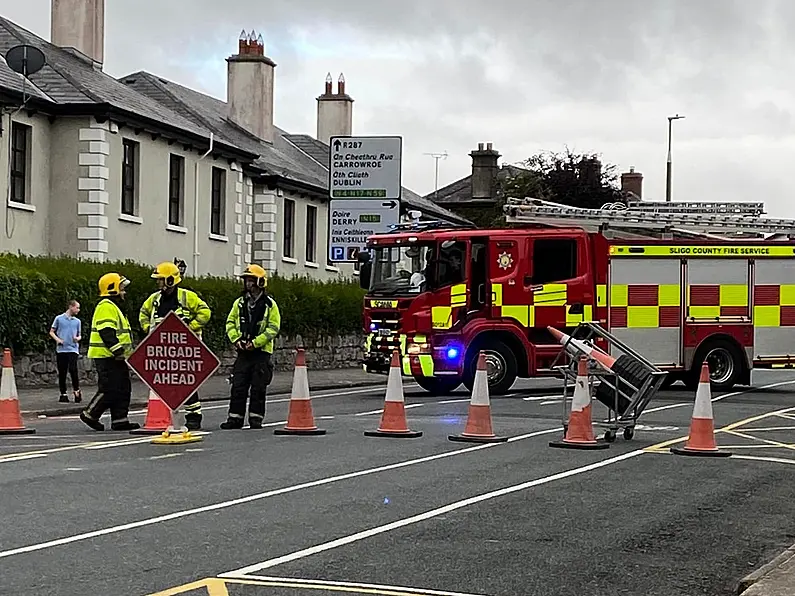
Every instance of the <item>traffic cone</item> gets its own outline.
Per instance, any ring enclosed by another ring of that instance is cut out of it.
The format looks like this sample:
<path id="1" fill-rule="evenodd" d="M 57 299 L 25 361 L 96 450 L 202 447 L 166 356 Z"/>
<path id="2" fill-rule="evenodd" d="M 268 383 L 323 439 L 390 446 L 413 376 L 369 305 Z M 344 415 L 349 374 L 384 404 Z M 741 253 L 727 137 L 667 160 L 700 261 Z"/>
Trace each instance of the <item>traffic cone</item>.
<path id="1" fill-rule="evenodd" d="M 393 353 L 386 392 L 384 408 L 379 427 L 374 431 L 365 431 L 363 435 L 374 437 L 391 437 L 414 438 L 422 436 L 422 431 L 412 431 L 408 428 L 405 410 L 400 359 L 398 351 L 394 349 Z"/>
<path id="2" fill-rule="evenodd" d="M 548 325 L 547 329 L 554 338 L 562 345 L 566 345 L 566 350 L 571 354 L 577 356 L 578 352 L 590 357 L 601 365 L 607 370 L 612 372 L 612 368 L 617 359 L 611 356 L 596 346 L 572 337 Z"/>
<path id="3" fill-rule="evenodd" d="M 727 457 L 732 453 L 719 450 L 715 442 L 709 371 L 708 365 L 705 361 L 702 365 L 699 382 L 696 393 L 694 408 L 691 420 L 690 430 L 688 439 L 684 447 L 671 447 L 670 452 L 679 455 Z"/>
<path id="4" fill-rule="evenodd" d="M 448 435 L 449 441 L 484 443 L 506 442 L 509 438 L 496 436 L 492 429 L 492 423 L 485 354 L 482 350 L 479 355 L 468 412 L 468 416 L 465 429 L 460 435 Z"/>
<path id="5" fill-rule="evenodd" d="M 154 391 L 150 389 L 148 400 L 146 417 L 143 427 L 129 431 L 132 435 L 158 435 L 174 427 L 173 422 L 173 414 L 166 404 Z"/>
<path id="6" fill-rule="evenodd" d="M 578 363 L 578 371 L 573 394 L 570 415 L 564 438 L 560 441 L 553 441 L 549 443 L 549 447 L 577 449 L 606 449 L 610 447 L 609 443 L 596 441 L 593 430 L 592 417 L 592 401 L 588 381 L 588 357 L 580 356 Z"/>
<path id="7" fill-rule="evenodd" d="M 276 429 L 273 434 L 280 435 L 325 435 L 326 431 L 317 427 L 314 420 L 308 381 L 305 353 L 304 349 L 298 349 L 296 358 L 291 395 L 286 426 L 281 429 Z"/>
<path id="8" fill-rule="evenodd" d="M 24 427 L 19 404 L 11 354 L 11 349 L 4 349 L 2 364 L 2 375 L 0 379 L 0 435 L 11 434 L 33 434 L 37 431 Z"/>

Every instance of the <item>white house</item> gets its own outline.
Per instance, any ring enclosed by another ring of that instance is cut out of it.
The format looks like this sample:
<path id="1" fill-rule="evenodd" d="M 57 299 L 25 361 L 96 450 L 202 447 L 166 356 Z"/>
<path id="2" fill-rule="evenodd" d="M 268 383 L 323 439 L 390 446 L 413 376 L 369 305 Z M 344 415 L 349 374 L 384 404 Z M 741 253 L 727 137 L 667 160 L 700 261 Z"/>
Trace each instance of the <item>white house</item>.
<path id="1" fill-rule="evenodd" d="M 317 137 L 284 132 L 273 123 L 275 63 L 265 55 L 262 39 L 242 34 L 235 54 L 229 57 L 226 102 L 143 71 L 116 79 L 104 72 L 104 0 L 52 0 L 51 41 L 46 41 L 0 16 L 0 56 L 21 43 L 37 48 L 45 55 L 45 67 L 25 79 L 0 60 L 0 191 L 6 198 L 0 205 L 3 223 L 0 250 L 30 254 L 64 254 L 100 260 L 130 259 L 151 264 L 178 256 L 188 263 L 188 275 L 230 275 L 239 273 L 247 262 L 256 262 L 272 273 L 308 275 L 321 279 L 354 273 L 353 265 L 330 266 L 327 259 L 328 177 L 328 137 L 352 133 L 353 101 L 346 93 L 342 76 L 334 92 L 330 76 L 317 99 Z M 467 221 L 404 188 L 403 209 L 419 209 L 426 217 L 460 223 Z"/>

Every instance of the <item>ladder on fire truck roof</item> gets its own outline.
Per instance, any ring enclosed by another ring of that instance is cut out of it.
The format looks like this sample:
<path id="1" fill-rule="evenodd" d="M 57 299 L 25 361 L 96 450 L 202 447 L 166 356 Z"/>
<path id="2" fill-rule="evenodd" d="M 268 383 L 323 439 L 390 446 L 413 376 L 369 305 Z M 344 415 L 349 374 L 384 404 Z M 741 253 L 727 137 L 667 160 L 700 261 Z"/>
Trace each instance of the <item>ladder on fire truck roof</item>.
<path id="1" fill-rule="evenodd" d="M 550 227 L 578 227 L 590 232 L 600 232 L 612 238 L 659 238 L 698 237 L 726 241 L 746 240 L 750 238 L 762 238 L 767 240 L 795 238 L 795 220 L 764 217 L 764 203 L 722 202 L 662 202 L 632 201 L 628 203 L 607 203 L 599 209 L 579 208 L 533 198 L 508 200 L 504 208 L 507 223 L 536 225 Z"/>

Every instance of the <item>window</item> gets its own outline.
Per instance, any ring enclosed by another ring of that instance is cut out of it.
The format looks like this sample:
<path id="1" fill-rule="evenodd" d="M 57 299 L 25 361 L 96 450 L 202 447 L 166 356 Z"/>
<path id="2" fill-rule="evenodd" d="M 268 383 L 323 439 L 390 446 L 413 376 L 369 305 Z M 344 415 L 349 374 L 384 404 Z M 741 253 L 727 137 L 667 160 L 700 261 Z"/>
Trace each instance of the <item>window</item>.
<path id="1" fill-rule="evenodd" d="M 577 277 L 577 240 L 570 238 L 561 238 L 559 239 L 540 239 L 534 241 L 533 250 L 533 260 L 532 283 L 539 284 L 568 280 Z"/>
<path id="2" fill-rule="evenodd" d="M 127 215 L 135 215 L 137 199 L 137 188 L 139 144 L 131 139 L 123 139 L 122 185 L 121 209 L 121 213 Z"/>
<path id="3" fill-rule="evenodd" d="M 210 230 L 211 234 L 217 235 L 221 236 L 225 234 L 225 192 L 226 172 L 223 168 L 212 167 L 211 215 Z"/>
<path id="4" fill-rule="evenodd" d="M 172 154 L 170 157 L 169 182 L 168 199 L 168 224 L 175 226 L 182 226 L 184 218 L 183 206 L 184 204 L 184 157 Z"/>
<path id="5" fill-rule="evenodd" d="M 28 176 L 28 161 L 29 151 L 30 127 L 13 121 L 11 135 L 10 176 L 10 200 L 19 203 L 24 203 L 28 202 L 28 194 L 27 190 Z"/>
<path id="6" fill-rule="evenodd" d="M 312 205 L 306 205 L 306 253 L 305 258 L 307 262 L 316 263 L 316 253 L 317 221 L 317 207 Z"/>
<path id="7" fill-rule="evenodd" d="M 294 258 L 294 234 L 295 212 L 295 201 L 290 199 L 284 199 L 283 228 L 283 256 L 287 258 Z"/>
<path id="8" fill-rule="evenodd" d="M 465 242 L 445 241 L 440 244 L 439 251 L 437 275 L 437 287 L 440 288 L 455 284 L 463 283 L 465 279 L 465 275 L 467 247 Z M 433 260 L 431 255 L 430 260 Z"/>

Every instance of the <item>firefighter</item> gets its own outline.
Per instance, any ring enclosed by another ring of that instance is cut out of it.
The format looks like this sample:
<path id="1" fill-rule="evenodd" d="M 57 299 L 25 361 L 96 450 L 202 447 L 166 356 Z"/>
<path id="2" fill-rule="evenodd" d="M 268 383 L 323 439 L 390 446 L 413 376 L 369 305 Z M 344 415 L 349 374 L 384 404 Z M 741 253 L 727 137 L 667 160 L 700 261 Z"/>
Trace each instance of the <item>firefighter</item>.
<path id="1" fill-rule="evenodd" d="M 210 320 L 211 311 L 207 304 L 193 291 L 178 287 L 182 280 L 178 266 L 172 262 L 166 261 L 158 265 L 150 276 L 157 280 L 158 291 L 151 294 L 142 305 L 139 315 L 139 322 L 143 331 L 148 334 L 171 310 L 177 314 L 201 340 L 202 330 Z M 185 425 L 189 430 L 197 430 L 201 429 L 202 413 L 198 392 L 195 392 L 187 401 L 184 406 L 186 412 Z"/>
<path id="2" fill-rule="evenodd" d="M 279 334 L 281 321 L 280 312 L 277 304 L 267 291 L 267 275 L 264 269 L 257 265 L 249 265 L 240 277 L 244 279 L 244 294 L 233 303 L 226 322 L 227 337 L 237 350 L 237 357 L 233 366 L 230 402 L 227 421 L 219 425 L 221 429 L 239 429 L 243 427 L 247 401 L 250 395 L 248 414 L 249 426 L 253 429 L 262 428 L 266 407 L 266 390 L 273 377 L 273 365 L 272 358 L 275 338 Z"/>
<path id="3" fill-rule="evenodd" d="M 98 379 L 97 393 L 80 415 L 80 419 L 88 426 L 97 431 L 104 431 L 104 426 L 99 420 L 106 410 L 110 409 L 112 430 L 127 431 L 140 428 L 140 424 L 128 422 L 128 414 L 131 397 L 131 380 L 126 358 L 132 353 L 132 336 L 129 322 L 119 306 L 125 299 L 126 288 L 130 281 L 116 272 L 104 274 L 98 282 L 100 300 L 95 309 L 93 315 L 87 356 L 94 361 Z"/>

